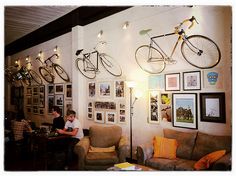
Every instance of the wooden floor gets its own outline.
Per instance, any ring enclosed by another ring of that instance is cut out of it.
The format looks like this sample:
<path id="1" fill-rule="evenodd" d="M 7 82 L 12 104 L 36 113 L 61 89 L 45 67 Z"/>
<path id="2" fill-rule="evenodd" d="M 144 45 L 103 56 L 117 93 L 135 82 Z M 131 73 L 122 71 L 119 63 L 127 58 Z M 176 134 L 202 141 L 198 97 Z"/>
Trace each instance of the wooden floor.
<path id="1" fill-rule="evenodd" d="M 42 171 L 46 169 L 46 170 L 51 171 L 64 171 L 65 169 L 64 160 L 65 162 L 65 154 L 63 153 L 59 153 L 49 154 L 46 166 L 45 168 L 45 160 L 41 157 L 31 152 L 27 152 L 24 150 L 20 152 L 18 148 L 14 145 L 9 143 L 5 145 L 4 152 L 4 170 L 7 171 Z M 77 157 L 75 156 L 71 164 L 71 165 L 68 166 L 68 170 L 78 170 L 77 167 Z"/>

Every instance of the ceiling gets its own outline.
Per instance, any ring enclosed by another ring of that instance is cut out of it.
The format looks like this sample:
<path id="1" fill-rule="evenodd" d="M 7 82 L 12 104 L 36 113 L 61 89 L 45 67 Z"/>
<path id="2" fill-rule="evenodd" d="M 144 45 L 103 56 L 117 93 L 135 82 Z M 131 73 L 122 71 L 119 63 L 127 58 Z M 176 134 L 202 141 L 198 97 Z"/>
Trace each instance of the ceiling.
<path id="1" fill-rule="evenodd" d="M 77 6 L 6 6 L 5 9 L 5 45 L 6 45 L 13 42 L 18 39 L 30 33 L 51 22 L 61 17 L 75 9 L 79 7 Z"/>
<path id="2" fill-rule="evenodd" d="M 9 56 L 18 52 L 39 44 L 64 34 L 70 32 L 73 27 L 78 25 L 83 26 L 101 19 L 131 7 L 129 6 L 65 6 L 5 6 L 5 56 Z"/>

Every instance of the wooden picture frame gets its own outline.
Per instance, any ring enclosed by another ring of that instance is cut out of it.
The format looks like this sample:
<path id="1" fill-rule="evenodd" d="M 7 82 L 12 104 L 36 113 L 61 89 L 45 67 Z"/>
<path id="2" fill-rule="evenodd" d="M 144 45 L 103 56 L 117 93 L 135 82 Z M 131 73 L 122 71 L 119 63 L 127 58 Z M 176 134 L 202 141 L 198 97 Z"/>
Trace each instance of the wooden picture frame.
<path id="1" fill-rule="evenodd" d="M 193 129 L 197 129 L 198 128 L 197 111 L 197 94 L 195 93 L 173 93 L 172 96 L 172 123 L 174 127 L 189 128 Z"/>
<path id="2" fill-rule="evenodd" d="M 189 72 L 183 72 L 183 90 L 187 91 L 192 90 L 201 90 L 201 72 L 199 71 L 193 71 Z"/>
<path id="3" fill-rule="evenodd" d="M 226 123 L 225 104 L 225 93 L 221 92 L 216 92 L 218 93 L 200 93 L 200 99 L 201 117 L 201 121 L 212 122 L 222 123 Z"/>
<path id="4" fill-rule="evenodd" d="M 169 74 L 165 74 L 165 90 L 168 91 L 180 91 L 180 73 L 173 73 Z"/>

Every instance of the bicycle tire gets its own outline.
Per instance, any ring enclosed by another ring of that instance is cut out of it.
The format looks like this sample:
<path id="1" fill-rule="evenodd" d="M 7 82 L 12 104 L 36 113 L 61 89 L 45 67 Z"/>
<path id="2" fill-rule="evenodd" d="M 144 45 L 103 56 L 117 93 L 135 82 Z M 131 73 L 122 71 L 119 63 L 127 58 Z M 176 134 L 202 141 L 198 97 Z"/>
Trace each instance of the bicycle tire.
<path id="1" fill-rule="evenodd" d="M 191 44 L 187 44 L 184 40 L 183 43 L 181 45 L 181 52 L 185 60 L 190 64 L 195 67 L 202 69 L 206 69 L 215 67 L 220 61 L 221 57 L 221 53 L 219 48 L 215 42 L 209 38 L 205 36 L 199 35 L 192 35 L 188 37 L 187 36 L 187 41 L 191 43 Z M 197 48 L 203 51 L 201 52 L 203 53 L 197 52 L 200 54 L 198 54 L 195 52 L 193 52 L 194 47 L 193 49 L 192 45 Z"/>
<path id="2" fill-rule="evenodd" d="M 53 67 L 60 78 L 66 82 L 69 82 L 70 80 L 69 76 L 68 75 L 64 69 L 63 67 L 58 64 L 55 64 L 54 62 Z"/>
<path id="3" fill-rule="evenodd" d="M 43 82 L 41 78 L 38 73 L 37 73 L 33 70 L 29 70 L 29 73 L 32 79 L 32 81 L 36 82 L 38 85 L 41 85 Z"/>
<path id="4" fill-rule="evenodd" d="M 116 77 L 118 77 L 122 75 L 122 70 L 119 64 L 110 56 L 104 53 L 100 54 L 99 55 L 101 63 L 107 72 L 108 72 L 112 75 Z"/>
<path id="5" fill-rule="evenodd" d="M 156 74 L 160 73 L 165 69 L 166 65 L 164 58 L 164 57 L 160 51 L 153 47 L 148 45 L 143 45 L 139 47 L 138 47 L 135 52 L 135 57 L 136 61 L 140 68 L 146 72 L 150 73 L 151 74 Z M 149 58 L 153 58 L 153 61 L 148 61 L 151 59 Z M 150 56 L 151 53 L 151 57 Z"/>
<path id="6" fill-rule="evenodd" d="M 50 83 L 54 83 L 54 77 L 47 69 L 43 67 L 39 67 L 39 72 L 42 77 L 46 82 Z"/>
<path id="7" fill-rule="evenodd" d="M 76 65 L 78 69 L 82 75 L 89 79 L 94 79 L 96 77 L 96 73 L 95 69 L 96 69 L 94 65 L 87 59 L 85 61 L 85 58 L 77 58 L 75 62 L 76 62 Z M 90 68 L 88 71 L 87 67 L 88 69 L 88 65 L 90 65 L 92 67 L 90 71 Z"/>

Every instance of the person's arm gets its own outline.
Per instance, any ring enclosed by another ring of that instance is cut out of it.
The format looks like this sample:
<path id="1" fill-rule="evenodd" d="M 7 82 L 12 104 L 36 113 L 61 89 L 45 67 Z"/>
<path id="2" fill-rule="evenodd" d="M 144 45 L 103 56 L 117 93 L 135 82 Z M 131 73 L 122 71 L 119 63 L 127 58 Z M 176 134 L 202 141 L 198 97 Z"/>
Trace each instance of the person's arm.
<path id="1" fill-rule="evenodd" d="M 76 136 L 77 133 L 79 129 L 78 128 L 74 128 L 73 131 L 68 132 L 70 131 L 66 131 L 65 127 L 63 130 L 59 129 L 57 131 L 58 133 L 63 134 L 69 135 L 72 136 Z"/>

